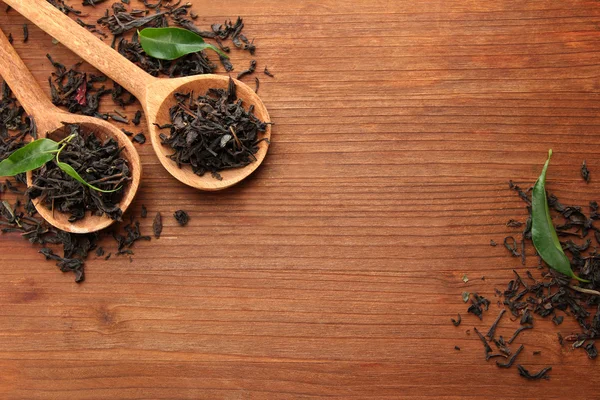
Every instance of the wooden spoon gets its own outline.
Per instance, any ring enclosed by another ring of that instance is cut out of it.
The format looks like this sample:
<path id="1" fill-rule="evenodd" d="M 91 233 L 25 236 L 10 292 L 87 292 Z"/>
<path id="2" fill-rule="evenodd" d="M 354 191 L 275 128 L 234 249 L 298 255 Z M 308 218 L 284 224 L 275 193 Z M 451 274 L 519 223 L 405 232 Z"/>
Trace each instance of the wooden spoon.
<path id="1" fill-rule="evenodd" d="M 4 33 L 0 29 L 0 73 L 24 109 L 35 120 L 39 137 L 54 136 L 66 136 L 63 132 L 64 123 L 77 124 L 92 132 L 102 140 L 113 137 L 123 149 L 122 156 L 128 160 L 132 180 L 128 183 L 119 206 L 124 212 L 131 203 L 138 189 L 141 173 L 141 164 L 138 154 L 131 141 L 124 133 L 109 123 L 97 118 L 73 114 L 65 112 L 54 106 L 41 88 L 9 42 Z M 106 216 L 97 216 L 89 214 L 82 219 L 72 223 L 68 221 L 69 215 L 56 211 L 52 211 L 38 201 L 34 200 L 34 204 L 39 214 L 49 223 L 55 227 L 68 232 L 83 234 L 97 231 L 106 228 L 115 221 Z M 32 185 L 32 172 L 27 172 L 27 185 Z"/>
<path id="2" fill-rule="evenodd" d="M 192 92 L 203 95 L 209 88 L 228 88 L 229 77 L 210 74 L 171 79 L 160 79 L 147 74 L 113 49 L 105 44 L 91 33 L 55 8 L 45 0 L 2 0 L 8 5 L 122 86 L 139 100 L 145 112 L 153 148 L 160 161 L 170 174 L 182 182 L 197 189 L 212 191 L 220 190 L 232 186 L 247 177 L 261 164 L 268 150 L 268 141 L 262 141 L 255 156 L 257 160 L 245 167 L 220 172 L 223 179 L 220 181 L 207 174 L 201 177 L 197 175 L 187 166 L 181 168 L 167 156 L 174 152 L 170 147 L 162 145 L 159 135 L 161 131 L 154 125 L 170 123 L 169 108 L 175 105 L 174 92 Z M 263 103 L 253 90 L 242 82 L 236 80 L 238 98 L 242 99 L 246 106 L 255 105 L 254 114 L 263 122 L 270 122 L 269 115 Z M 263 137 L 270 138 L 271 129 L 269 124 Z"/>

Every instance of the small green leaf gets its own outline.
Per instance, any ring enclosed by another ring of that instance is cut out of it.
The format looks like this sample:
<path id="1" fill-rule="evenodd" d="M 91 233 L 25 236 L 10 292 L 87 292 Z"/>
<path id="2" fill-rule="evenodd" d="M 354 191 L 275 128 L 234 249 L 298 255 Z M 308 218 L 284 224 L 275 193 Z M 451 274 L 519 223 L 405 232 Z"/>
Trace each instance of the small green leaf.
<path id="1" fill-rule="evenodd" d="M 463 292 L 462 295 L 463 302 L 467 303 L 470 297 L 470 293 L 468 292 Z"/>
<path id="2" fill-rule="evenodd" d="M 0 162 L 0 176 L 12 176 L 39 168 L 52 159 L 58 148 L 58 144 L 50 139 L 38 139 L 15 151 L 7 158 Z"/>
<path id="3" fill-rule="evenodd" d="M 86 182 L 78 173 L 74 168 L 67 164 L 63 162 L 57 161 L 57 165 L 60 169 L 66 173 L 74 179 L 88 187 L 99 192 L 106 193 L 111 193 L 116 191 L 120 189 L 120 187 L 116 189 L 112 190 L 103 190 L 96 187 Z"/>
<path id="4" fill-rule="evenodd" d="M 229 58 L 226 54 L 216 47 L 205 42 L 203 38 L 195 33 L 185 29 L 173 27 L 167 27 L 165 28 L 146 28 L 138 33 L 141 45 L 144 51 L 149 55 L 156 58 L 164 60 L 174 60 L 191 53 L 195 53 L 209 48 L 225 58 Z"/>
<path id="5" fill-rule="evenodd" d="M 534 246 L 541 257 L 550 267 L 563 274 L 576 279 L 582 282 L 590 282 L 576 276 L 571 268 L 570 261 L 563 251 L 552 221 L 548 204 L 545 187 L 547 170 L 552 156 L 552 150 L 549 150 L 548 158 L 544 166 L 541 174 L 534 186 L 532 194 L 532 238 Z"/>

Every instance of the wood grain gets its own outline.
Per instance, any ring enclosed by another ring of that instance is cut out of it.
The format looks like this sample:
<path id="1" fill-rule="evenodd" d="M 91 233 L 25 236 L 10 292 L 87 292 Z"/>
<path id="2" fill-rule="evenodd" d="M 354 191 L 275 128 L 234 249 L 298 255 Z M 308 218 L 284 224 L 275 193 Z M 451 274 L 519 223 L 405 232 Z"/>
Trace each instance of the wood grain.
<path id="1" fill-rule="evenodd" d="M 513 369 L 501 370 L 484 360 L 480 341 L 464 332 L 475 326 L 486 332 L 499 310 L 495 303 L 482 323 L 468 315 L 456 329 L 449 318 L 467 310 L 460 293 L 476 291 L 496 301 L 493 290 L 511 280 L 512 268 L 525 269 L 501 247 L 490 247 L 511 232 L 505 221 L 525 217 L 522 202 L 506 187 L 509 178 L 526 186 L 534 181 L 550 147 L 554 152 L 548 187 L 566 203 L 585 205 L 598 197 L 600 162 L 599 88 L 600 8 L 596 1 L 441 1 L 419 2 L 304 0 L 283 3 L 277 0 L 210 2 L 193 1 L 202 26 L 240 15 L 245 17 L 247 36 L 256 38 L 258 71 L 268 65 L 276 79 L 261 76 L 261 96 L 274 121 L 273 142 L 263 165 L 245 182 L 221 193 L 202 193 L 183 186 L 165 172 L 148 144 L 138 147 L 144 167 L 143 183 L 132 210 L 137 216 L 142 205 L 163 215 L 165 226 L 161 239 L 136 245 L 132 263 L 126 258 L 88 261 L 86 282 L 78 286 L 20 237 L 5 235 L 0 241 L 0 395 L 1 399 L 318 399 L 525 399 L 594 398 L 600 387 L 595 375 L 598 366 L 581 352 L 557 345 L 556 332 L 570 333 L 576 326 L 568 319 L 558 328 L 550 321 L 536 321 L 536 329 L 524 332 L 519 340 L 527 346 L 518 361 L 533 370 L 553 365 L 550 382 L 526 382 Z M 79 59 L 30 24 L 30 42 L 22 44 L 20 15 L 0 12 L 0 28 L 13 34 L 17 50 L 45 89 L 51 67 L 44 54 L 70 65 Z M 179 208 L 191 213 L 190 225 L 181 229 L 170 215 Z M 591 184 L 582 183 L 578 168 L 585 158 L 592 173 Z M 250 63 L 249 54 L 235 52 L 232 59 L 238 70 Z M 509 337 L 518 324 L 505 320 L 496 332 Z M 85 8 L 94 21 L 106 8 Z M 143 230 L 151 232 L 150 218 L 141 221 Z M 102 106 L 109 111 L 115 108 L 108 99 Z"/>

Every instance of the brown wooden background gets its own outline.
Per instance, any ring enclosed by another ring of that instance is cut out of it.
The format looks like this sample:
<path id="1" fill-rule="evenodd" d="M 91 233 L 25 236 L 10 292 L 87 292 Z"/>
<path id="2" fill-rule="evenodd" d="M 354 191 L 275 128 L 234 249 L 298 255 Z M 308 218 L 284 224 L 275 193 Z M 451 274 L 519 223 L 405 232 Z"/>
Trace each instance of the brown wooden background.
<path id="1" fill-rule="evenodd" d="M 597 364 L 557 343 L 556 332 L 570 333 L 574 325 L 569 321 L 557 328 L 549 321 L 536 321 L 537 328 L 521 335 L 526 348 L 518 361 L 534 370 L 552 364 L 551 381 L 530 383 L 519 377 L 516 369 L 504 370 L 484 361 L 481 343 L 464 331 L 477 326 L 486 331 L 499 310 L 495 304 L 482 323 L 466 315 L 460 328 L 453 327 L 449 319 L 467 308 L 461 299 L 461 291 L 477 291 L 495 301 L 492 290 L 505 284 L 519 265 L 502 247 L 489 247 L 490 238 L 500 242 L 511 230 L 503 225 L 511 218 L 524 218 L 523 204 L 507 187 L 507 180 L 533 184 L 549 148 L 555 151 L 549 186 L 564 202 L 586 205 L 589 200 L 600 200 L 600 151 L 599 98 L 600 4 L 596 1 L 389 1 L 385 0 L 209 1 L 193 0 L 202 27 L 240 15 L 246 18 L 246 35 L 256 39 L 259 72 L 268 64 L 277 79 L 261 75 L 261 94 L 276 123 L 270 154 L 258 172 L 234 189 L 218 193 L 201 193 L 180 185 L 163 170 L 148 143 L 139 148 L 145 168 L 142 189 L 132 209 L 137 216 L 143 203 L 151 215 L 160 210 L 166 223 L 161 239 L 136 244 L 133 264 L 127 258 L 89 259 L 85 284 L 77 285 L 19 236 L 5 235 L 0 239 L 0 399 L 338 399 L 596 398 L 598 394 Z M 22 44 L 22 17 L 1 7 L 0 28 L 13 34 L 17 50 L 45 88 L 51 67 L 44 55 L 48 52 L 69 66 L 79 59 L 30 24 L 30 43 Z M 179 228 L 170 214 L 181 207 L 192 215 L 189 227 Z M 585 185 L 578 174 L 584 158 L 592 172 L 592 183 Z M 239 72 L 251 60 L 247 53 L 235 52 L 233 60 Z M 505 320 L 497 332 L 509 337 L 518 324 Z M 110 2 L 86 10 L 94 21 Z M 143 230 L 150 232 L 150 218 L 143 220 Z M 105 249 L 114 251 L 112 240 L 106 240 Z M 107 98 L 105 111 L 116 108 Z"/>

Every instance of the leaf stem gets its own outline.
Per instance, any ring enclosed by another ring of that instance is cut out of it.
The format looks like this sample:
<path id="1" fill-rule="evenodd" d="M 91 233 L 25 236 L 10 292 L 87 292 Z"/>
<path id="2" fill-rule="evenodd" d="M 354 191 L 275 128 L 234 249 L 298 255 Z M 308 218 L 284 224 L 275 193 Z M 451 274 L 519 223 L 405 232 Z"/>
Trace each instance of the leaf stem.
<path id="1" fill-rule="evenodd" d="M 570 287 L 571 289 L 582 293 L 600 296 L 600 292 L 595 290 L 583 288 L 579 287 L 580 286 L 569 285 L 569 289 Z"/>

